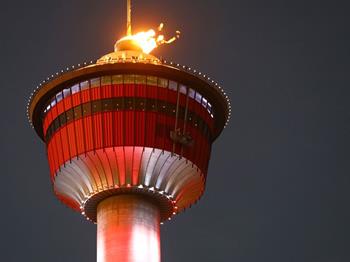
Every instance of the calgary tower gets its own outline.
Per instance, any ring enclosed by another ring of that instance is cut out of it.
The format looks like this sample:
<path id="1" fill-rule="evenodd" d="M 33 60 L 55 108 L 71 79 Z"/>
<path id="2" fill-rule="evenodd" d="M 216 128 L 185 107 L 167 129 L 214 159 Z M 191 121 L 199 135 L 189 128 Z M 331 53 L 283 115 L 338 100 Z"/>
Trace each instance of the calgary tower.
<path id="1" fill-rule="evenodd" d="M 156 30 L 131 34 L 131 5 L 130 0 L 127 3 L 127 35 L 116 42 L 114 52 L 105 55 L 97 60 L 72 66 L 50 76 L 37 87 L 30 97 L 27 110 L 29 121 L 46 146 L 50 172 L 54 192 L 60 201 L 97 225 L 97 262 L 121 261 L 126 262 L 160 262 L 160 225 L 196 202 L 204 192 L 212 143 L 219 135 L 227 123 L 230 115 L 230 103 L 224 91 L 216 82 L 198 70 L 158 58 L 150 54 L 153 49 L 162 44 L 172 43 L 180 34 L 168 40 L 161 34 L 163 24 Z"/>

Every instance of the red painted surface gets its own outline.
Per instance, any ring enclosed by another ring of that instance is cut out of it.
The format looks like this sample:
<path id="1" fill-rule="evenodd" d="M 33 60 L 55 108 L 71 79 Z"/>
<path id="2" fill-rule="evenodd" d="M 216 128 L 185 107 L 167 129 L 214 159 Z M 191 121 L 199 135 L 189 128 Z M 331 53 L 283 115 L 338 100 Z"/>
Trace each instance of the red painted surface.
<path id="1" fill-rule="evenodd" d="M 161 112 L 145 111 L 132 109 L 131 110 L 100 112 L 77 119 L 63 126 L 54 133 L 47 145 L 47 149 L 51 175 L 53 179 L 56 171 L 67 161 L 82 154 L 102 148 L 126 146 L 142 146 L 167 150 L 183 156 L 198 166 L 205 175 L 207 170 L 211 147 L 211 143 L 193 123 L 187 123 L 186 130 L 194 140 L 193 146 L 183 146 L 170 139 L 170 131 L 175 129 L 175 117 Z M 44 132 L 46 133 L 48 127 L 56 117 L 73 107 L 93 100 L 123 96 L 130 97 L 134 96 L 162 100 L 176 104 L 177 92 L 166 88 L 135 84 L 117 84 L 87 89 L 67 97 L 62 100 L 49 110 L 44 119 Z M 189 97 L 188 102 L 189 110 L 198 114 L 207 124 L 212 131 L 213 125 L 213 120 L 207 111 L 197 102 Z M 127 179 L 126 183 L 135 184 L 138 179 L 138 168 L 135 163 L 133 170 L 130 170 L 131 177 L 126 177 L 121 173 L 121 180 Z M 186 95 L 180 94 L 179 105 L 186 107 Z M 125 165 L 125 161 L 133 161 L 137 164 L 137 159 L 124 159 L 119 165 Z M 178 118 L 178 127 L 184 127 L 184 121 Z"/>
<path id="2" fill-rule="evenodd" d="M 88 116 L 70 123 L 59 129 L 52 137 L 47 146 L 51 175 L 53 176 L 60 166 L 71 159 L 87 152 L 103 148 L 129 146 L 144 146 L 172 151 L 174 142 L 170 139 L 170 130 L 173 130 L 175 119 L 174 117 L 165 116 L 159 117 L 153 112 L 134 112 L 127 114 L 121 111 L 109 112 L 99 113 L 92 116 Z M 209 142 L 198 129 L 188 125 L 187 130 L 191 135 L 195 141 L 193 146 L 184 147 L 183 156 L 190 160 L 200 168 L 206 174 L 210 151 L 210 146 Z M 113 120 L 115 123 L 114 131 L 111 124 L 102 128 L 102 123 L 111 123 Z M 181 146 L 176 146 L 175 153 L 181 155 Z M 133 181 L 137 179 L 135 170 Z M 143 119 L 143 121 L 135 121 L 136 118 Z M 143 122 L 148 124 L 142 127 Z M 129 159 L 120 162 L 129 161 L 133 161 Z"/>

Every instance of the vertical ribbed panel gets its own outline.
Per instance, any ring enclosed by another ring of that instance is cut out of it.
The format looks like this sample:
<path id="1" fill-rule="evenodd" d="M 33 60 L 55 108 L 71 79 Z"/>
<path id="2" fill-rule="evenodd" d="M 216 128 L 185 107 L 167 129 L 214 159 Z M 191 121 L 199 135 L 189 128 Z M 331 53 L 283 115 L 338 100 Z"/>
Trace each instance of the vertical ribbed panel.
<path id="1" fill-rule="evenodd" d="M 153 188 L 159 192 L 163 192 L 181 204 L 177 205 L 180 210 L 187 207 L 199 198 L 204 188 L 204 176 L 193 163 L 170 152 L 157 149 L 137 147 L 118 147 L 112 148 L 101 149 L 81 155 L 79 157 L 65 163 L 57 174 L 54 183 L 55 193 L 74 200 L 79 206 L 83 206 L 85 201 L 93 195 L 106 190 L 117 188 L 126 188 L 132 185 L 136 187 L 141 185 L 148 188 Z M 134 171 L 134 180 L 136 182 L 131 185 L 127 182 L 129 177 L 128 170 Z M 126 159 L 139 159 L 137 164 Z"/>

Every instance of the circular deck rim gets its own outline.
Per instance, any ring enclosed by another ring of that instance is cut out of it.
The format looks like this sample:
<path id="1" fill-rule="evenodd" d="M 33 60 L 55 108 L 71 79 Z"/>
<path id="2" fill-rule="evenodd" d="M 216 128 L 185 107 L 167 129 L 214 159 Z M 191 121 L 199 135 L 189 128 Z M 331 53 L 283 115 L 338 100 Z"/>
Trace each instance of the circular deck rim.
<path id="1" fill-rule="evenodd" d="M 215 114 L 215 132 L 213 140 L 217 138 L 225 126 L 230 114 L 230 106 L 227 96 L 226 98 L 219 88 L 196 76 L 173 66 L 162 63 L 163 64 L 139 63 L 114 63 L 110 64 L 94 64 L 71 71 L 62 74 L 41 86 L 32 96 L 28 106 L 28 116 L 31 121 L 36 132 L 43 141 L 43 135 L 41 113 L 47 101 L 58 92 L 63 89 L 80 81 L 83 81 L 95 77 L 116 74 L 141 74 L 154 75 L 176 81 L 191 87 L 206 97 L 210 97 L 210 101 L 213 105 L 214 111 L 218 113 Z"/>

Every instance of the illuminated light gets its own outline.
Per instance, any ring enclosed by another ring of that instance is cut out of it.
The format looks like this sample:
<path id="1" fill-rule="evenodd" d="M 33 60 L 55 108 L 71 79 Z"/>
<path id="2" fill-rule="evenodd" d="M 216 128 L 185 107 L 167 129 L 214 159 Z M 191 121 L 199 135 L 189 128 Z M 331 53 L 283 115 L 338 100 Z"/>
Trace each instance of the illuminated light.
<path id="1" fill-rule="evenodd" d="M 176 215 L 176 212 L 173 212 L 173 215 Z"/>
<path id="2" fill-rule="evenodd" d="M 117 41 L 116 46 L 116 51 L 120 51 L 120 47 L 123 43 L 127 43 L 128 42 L 140 48 L 143 52 L 148 54 L 157 47 L 164 44 L 169 44 L 173 42 L 179 38 L 180 36 L 180 32 L 176 30 L 176 35 L 171 38 L 166 40 L 164 35 L 161 32 L 165 24 L 161 23 L 158 27 L 158 32 L 154 31 L 156 30 L 151 29 L 147 31 L 139 32 L 133 35 L 128 35 L 123 37 L 119 40 Z"/>

